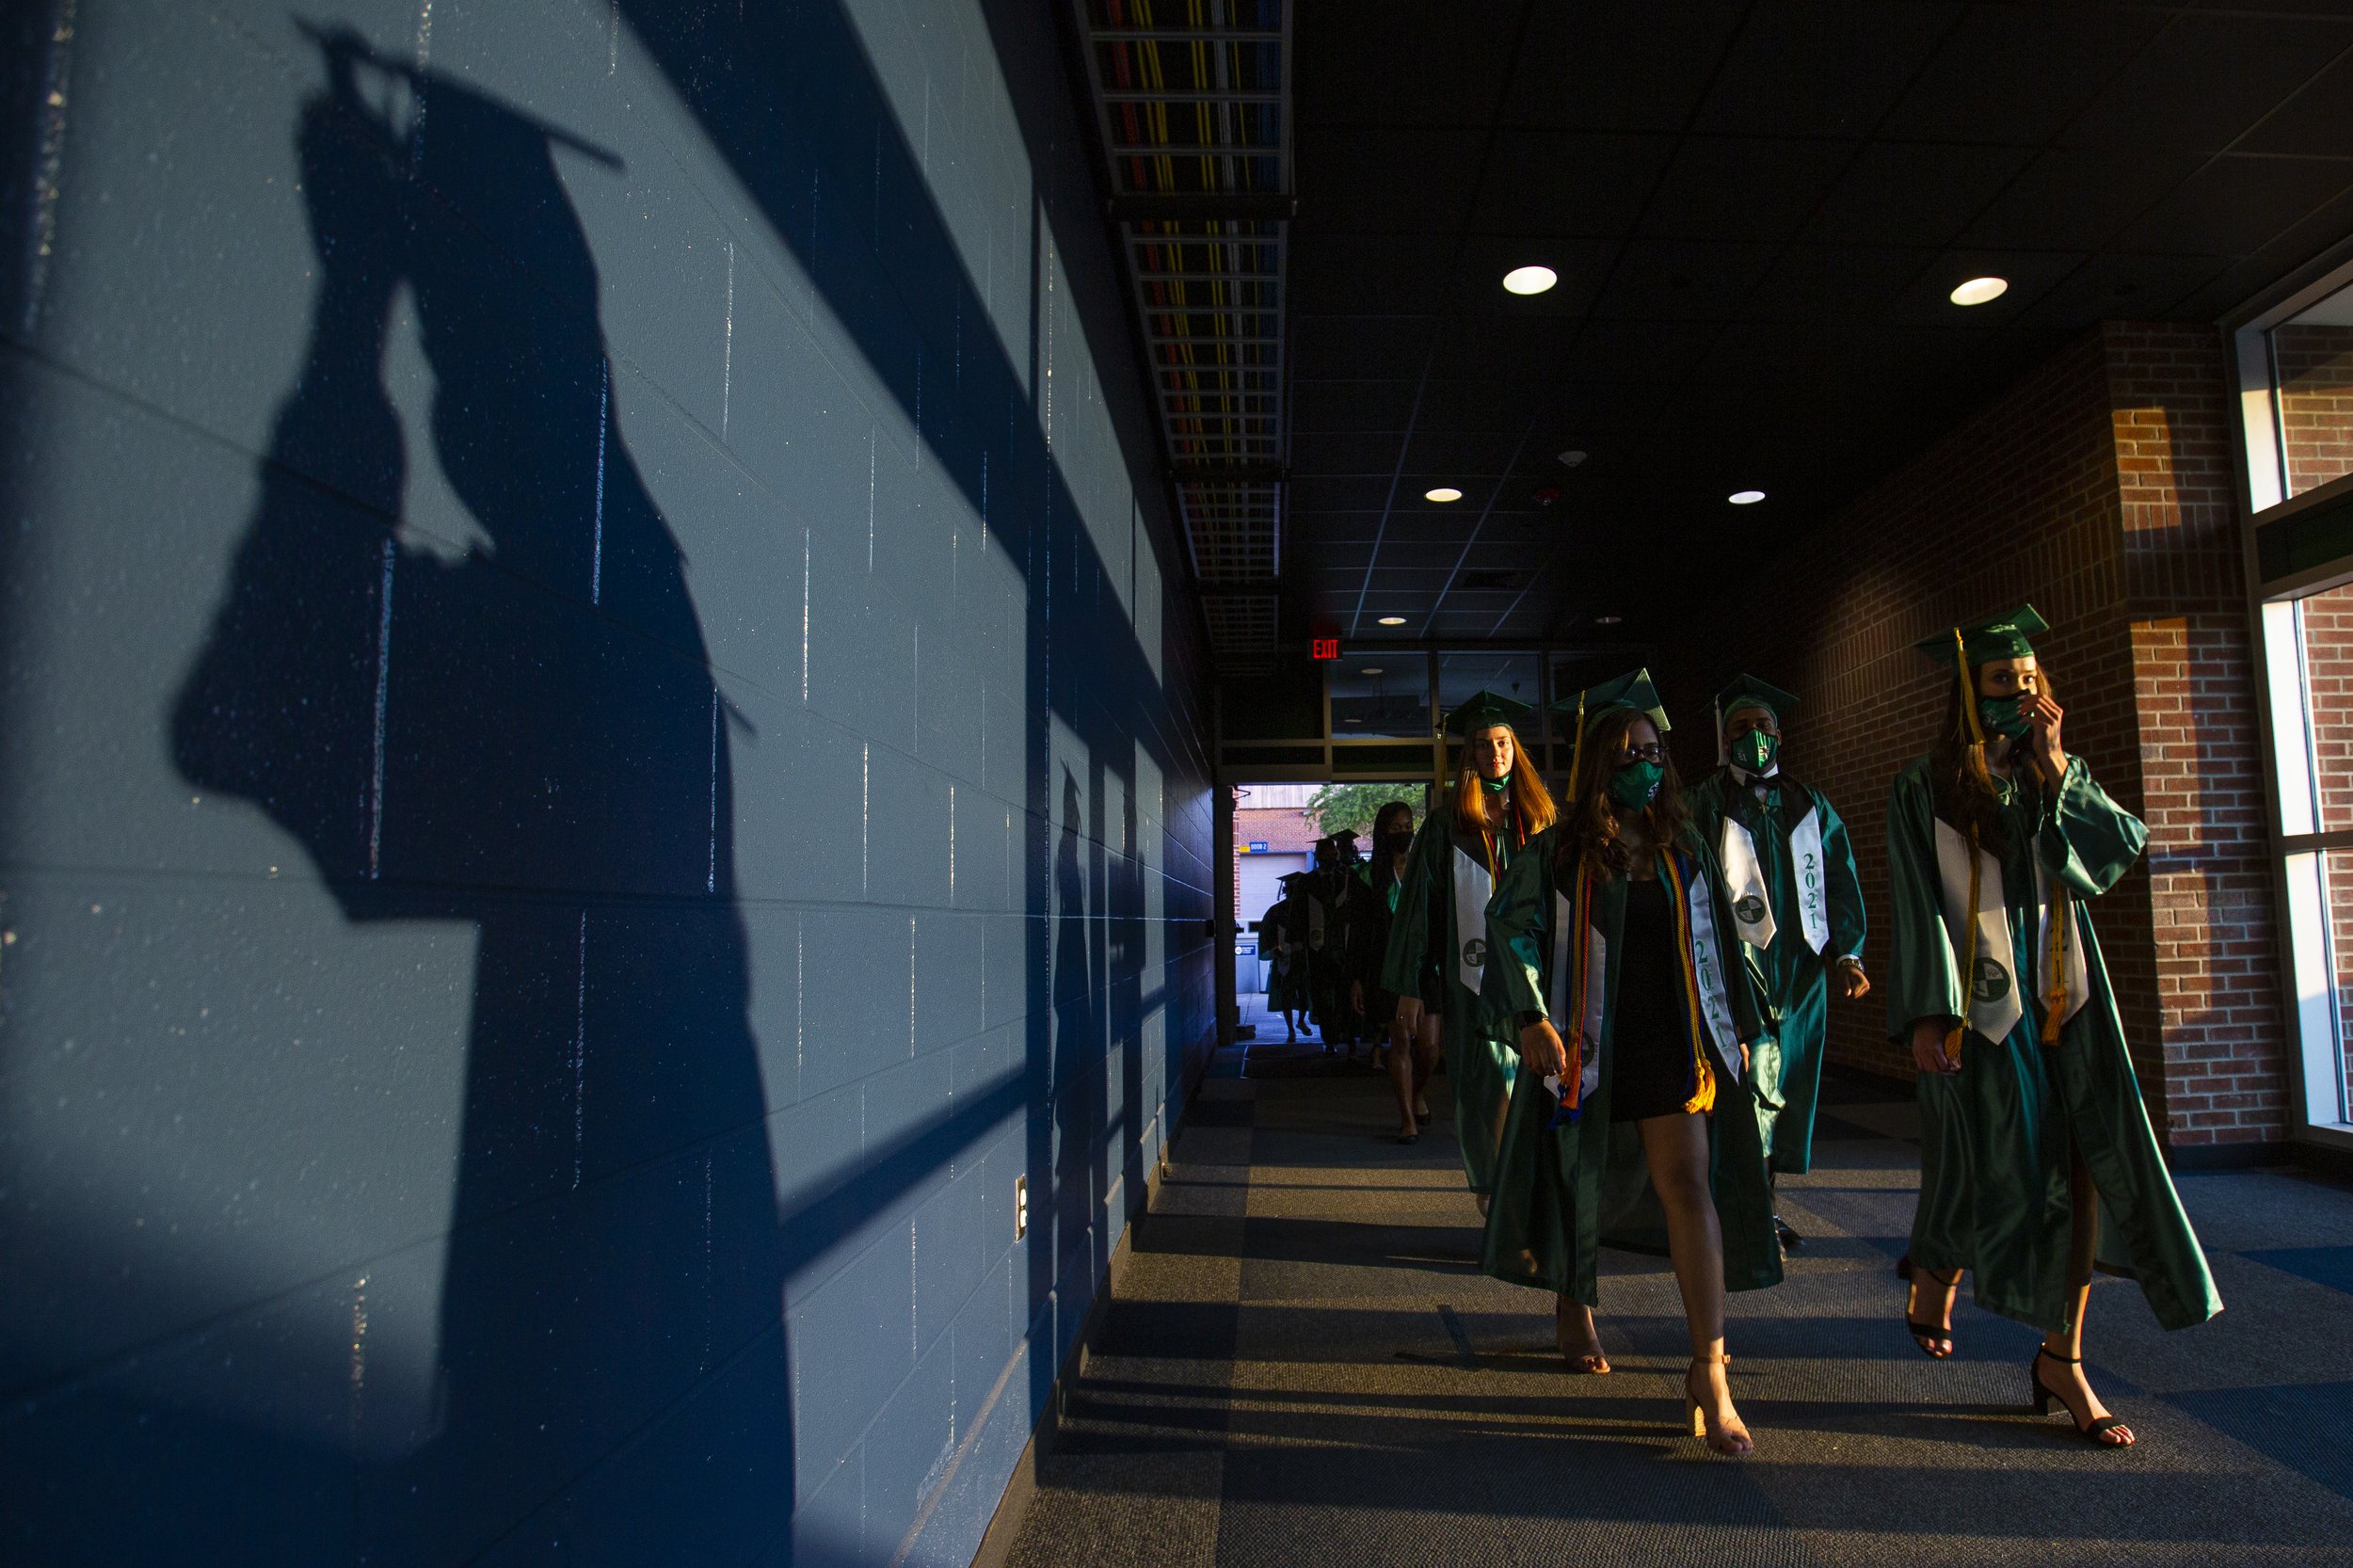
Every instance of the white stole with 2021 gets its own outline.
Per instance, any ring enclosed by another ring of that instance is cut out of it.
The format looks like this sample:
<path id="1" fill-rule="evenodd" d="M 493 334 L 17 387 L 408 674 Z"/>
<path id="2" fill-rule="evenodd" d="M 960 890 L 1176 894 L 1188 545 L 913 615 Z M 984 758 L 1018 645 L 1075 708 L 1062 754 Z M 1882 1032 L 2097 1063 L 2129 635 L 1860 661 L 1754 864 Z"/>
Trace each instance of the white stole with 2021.
<path id="1" fill-rule="evenodd" d="M 1723 821 L 1721 858 L 1735 923 L 1741 940 L 1760 950 L 1769 946 L 1778 929 L 1770 896 L 1750 830 L 1728 812 Z M 1793 874 L 1798 888 L 1800 929 L 1811 951 L 1821 953 L 1830 938 L 1826 906 L 1821 822 L 1818 809 L 1810 808 L 1789 835 Z"/>

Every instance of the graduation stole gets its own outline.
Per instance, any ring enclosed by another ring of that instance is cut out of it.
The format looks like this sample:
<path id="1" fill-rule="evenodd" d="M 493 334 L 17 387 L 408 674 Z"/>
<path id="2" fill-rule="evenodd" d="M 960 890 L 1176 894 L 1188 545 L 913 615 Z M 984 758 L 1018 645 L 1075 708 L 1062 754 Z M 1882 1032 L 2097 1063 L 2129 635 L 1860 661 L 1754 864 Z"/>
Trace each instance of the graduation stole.
<path id="1" fill-rule="evenodd" d="M 1599 1082 L 1599 1060 L 1607 975 L 1607 944 L 1593 920 L 1597 882 L 1590 856 L 1583 856 L 1569 892 L 1556 892 L 1552 1016 L 1563 1042 L 1566 1064 L 1560 1087 L 1562 1118 L 1575 1120 Z M 1726 994 L 1723 960 L 1704 887 L 1689 857 L 1668 848 L 1655 850 L 1655 865 L 1673 916 L 1692 1069 L 1685 1112 L 1711 1112 L 1717 1101 L 1717 1075 L 1708 1058 L 1711 1033 L 1721 1038 L 1727 1064 L 1737 1047 Z"/>
<path id="2" fill-rule="evenodd" d="M 1769 887 L 1755 848 L 1754 831 L 1738 814 L 1750 808 L 1745 786 L 1727 790 L 1720 857 L 1736 928 L 1742 941 L 1760 950 L 1769 947 L 1779 929 Z M 1830 934 L 1826 903 L 1825 866 L 1820 811 L 1809 800 L 1806 813 L 1788 833 L 1787 844 L 1798 898 L 1801 935 L 1817 955 L 1827 949 Z M 1767 829 L 1771 830 L 1771 813 L 1768 813 Z"/>
<path id="3" fill-rule="evenodd" d="M 1998 860 L 1984 849 L 1975 828 L 1966 837 L 1941 819 L 1934 830 L 1948 937 L 1959 925 L 1961 1021 L 1945 1037 L 1946 1062 L 1960 1064 L 1963 1032 L 1972 1029 L 1992 1041 L 2005 1038 L 2023 1014 L 2022 988 L 2014 973 L 2004 872 Z M 2073 899 L 2063 882 L 2052 877 L 2038 857 L 2035 866 L 2038 948 L 2042 974 L 2041 999 L 2046 1007 L 2038 1036 L 2047 1046 L 2057 1045 L 2061 1027 L 2089 1001 L 2088 971 L 2078 940 L 2073 939 Z"/>
<path id="4" fill-rule="evenodd" d="M 1482 813 L 1481 835 L 1484 863 L 1475 859 L 1458 843 L 1453 877 L 1459 984 L 1475 995 L 1480 994 L 1487 948 L 1485 938 L 1485 909 L 1500 870 L 1497 863 L 1498 836 L 1485 824 Z M 1526 832 L 1519 814 L 1510 802 L 1507 789 L 1503 808 L 1511 815 L 1514 850 L 1526 847 Z"/>

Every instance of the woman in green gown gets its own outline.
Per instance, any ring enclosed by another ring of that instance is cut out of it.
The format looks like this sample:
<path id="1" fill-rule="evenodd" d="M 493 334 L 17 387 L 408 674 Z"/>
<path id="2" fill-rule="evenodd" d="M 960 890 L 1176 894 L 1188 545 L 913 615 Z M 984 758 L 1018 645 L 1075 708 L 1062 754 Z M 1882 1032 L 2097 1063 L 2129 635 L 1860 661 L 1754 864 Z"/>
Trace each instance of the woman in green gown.
<path id="1" fill-rule="evenodd" d="M 1596 1247 L 1605 1230 L 1618 1236 L 1631 1228 L 1619 1196 L 1655 1194 L 1686 1313 L 1693 1357 L 1684 1386 L 1693 1432 L 1719 1452 L 1746 1453 L 1753 1447 L 1724 1382 L 1723 1321 L 1726 1290 L 1769 1286 L 1781 1279 L 1760 1131 L 1743 1080 L 1760 1014 L 1747 966 L 1726 959 L 1733 927 L 1714 856 L 1689 828 L 1685 801 L 1659 736 L 1666 723 L 1646 672 L 1638 671 L 1580 696 L 1578 758 L 1561 822 L 1531 843 L 1505 873 L 1489 906 L 1486 1003 L 1517 1030 L 1520 1062 L 1481 1255 L 1485 1272 L 1558 1292 L 1557 1329 L 1567 1341 L 1580 1320 L 1589 1344 L 1584 1370 L 1607 1371 L 1589 1317 L 1597 1298 Z"/>
<path id="2" fill-rule="evenodd" d="M 2029 1370 L 2031 1403 L 2061 1400 L 2081 1435 L 2104 1447 L 2128 1447 L 2135 1437 L 2091 1390 L 2081 1366 L 2085 1313 L 2093 1262 L 2137 1280 L 2160 1324 L 2178 1329 L 2209 1319 L 2221 1305 L 2148 1120 L 2086 903 L 2113 887 L 2136 862 L 2148 838 L 2143 824 L 2105 794 L 2082 759 L 2064 750 L 2061 710 L 2027 639 L 2047 627 L 2029 606 L 2009 616 L 1945 633 L 1919 646 L 1955 671 L 1946 726 L 1936 749 L 1897 775 L 1890 804 L 1891 926 L 1889 1031 L 1918 1066 L 1923 1176 L 1911 1245 L 1909 1325 L 1927 1354 L 1949 1355 L 1951 1295 L 1962 1270 L 1974 1270 L 1978 1304 L 2045 1331 Z"/>
<path id="3" fill-rule="evenodd" d="M 1866 933 L 1865 910 L 1850 841 L 1842 817 L 1821 791 L 1789 776 L 1780 765 L 1781 721 L 1798 704 L 1795 696 L 1743 674 L 1717 697 L 1721 767 L 1690 791 L 1695 829 L 1720 858 L 1744 959 L 1756 973 L 1772 1047 L 1759 1050 L 1750 1072 L 1770 1171 L 1775 1175 L 1809 1172 L 1831 991 L 1858 1001 L 1871 989 L 1861 956 Z M 1775 1227 L 1785 1247 L 1802 1239 L 1775 1213 Z"/>
<path id="4" fill-rule="evenodd" d="M 1531 711 L 1526 704 L 1481 690 L 1447 715 L 1446 726 L 1460 741 L 1459 776 L 1444 805 L 1429 812 L 1415 839 L 1381 973 L 1380 985 L 1399 995 L 1398 1021 L 1409 1038 L 1419 1035 L 1426 1015 L 1438 1016 L 1461 1154 L 1469 1186 L 1484 1207 L 1493 1186 L 1497 1147 L 1517 1059 L 1508 1018 L 1498 1022 L 1480 1007 L 1486 940 L 1484 911 L 1496 879 L 1554 819 L 1554 806 L 1533 764 L 1525 764 L 1513 723 Z"/>

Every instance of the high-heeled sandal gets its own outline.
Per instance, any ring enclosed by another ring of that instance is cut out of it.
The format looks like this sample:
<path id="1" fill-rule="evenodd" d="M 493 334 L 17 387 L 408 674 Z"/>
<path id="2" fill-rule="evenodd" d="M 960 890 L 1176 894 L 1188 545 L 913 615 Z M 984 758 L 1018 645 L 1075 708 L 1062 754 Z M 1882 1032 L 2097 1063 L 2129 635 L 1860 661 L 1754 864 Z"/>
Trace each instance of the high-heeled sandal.
<path id="1" fill-rule="evenodd" d="M 1923 1353 L 1932 1359 L 1945 1359 L 1953 1353 L 1953 1334 L 1950 1328 L 1911 1319 L 1908 1307 L 1905 1327 L 1914 1337 Z M 1907 1277 L 1913 1291 L 1923 1278 L 1933 1283 L 1941 1289 L 1950 1290 L 1957 1288 L 1963 1271 L 1956 1268 L 1949 1278 L 1943 1278 L 1924 1265 L 1913 1264 Z M 1929 1349 L 1925 1340 L 1942 1341 L 1945 1347 L 1942 1352 Z"/>
<path id="2" fill-rule="evenodd" d="M 1612 1369 L 1604 1353 L 1597 1351 L 1591 1352 L 1572 1352 L 1562 1344 L 1564 1320 L 1567 1315 L 1567 1298 L 1561 1297 L 1556 1301 L 1556 1346 L 1571 1372 L 1585 1375 L 1608 1375 Z M 1597 1329 L 1594 1342 L 1598 1346 Z"/>
<path id="3" fill-rule="evenodd" d="M 2049 1403 L 2055 1399 L 2059 1400 L 2078 1436 L 2094 1445 L 2105 1448 L 2121 1448 L 2133 1446 L 2137 1438 L 2123 1419 L 2113 1415 L 2095 1418 L 2087 1424 L 2075 1423 L 2073 1413 L 2062 1395 L 2043 1384 L 2039 1374 L 2038 1361 L 2046 1357 L 2058 1364 L 2079 1367 L 2082 1358 L 2058 1357 L 2045 1347 L 2039 1347 L 2029 1365 L 2031 1401 L 2036 1416 L 2047 1416 Z M 2105 1440 L 2106 1432 L 2121 1430 L 2124 1434 L 2122 1442 L 2111 1443 Z"/>
<path id="4" fill-rule="evenodd" d="M 1702 1438 L 1712 1451 L 1734 1457 L 1753 1452 L 1753 1440 L 1744 1423 L 1738 1421 L 1737 1416 L 1721 1430 L 1709 1432 L 1709 1408 L 1692 1389 L 1693 1379 L 1703 1366 L 1717 1365 L 1728 1367 L 1732 1358 L 1727 1354 L 1694 1356 L 1686 1376 L 1685 1403 L 1690 1435 Z"/>

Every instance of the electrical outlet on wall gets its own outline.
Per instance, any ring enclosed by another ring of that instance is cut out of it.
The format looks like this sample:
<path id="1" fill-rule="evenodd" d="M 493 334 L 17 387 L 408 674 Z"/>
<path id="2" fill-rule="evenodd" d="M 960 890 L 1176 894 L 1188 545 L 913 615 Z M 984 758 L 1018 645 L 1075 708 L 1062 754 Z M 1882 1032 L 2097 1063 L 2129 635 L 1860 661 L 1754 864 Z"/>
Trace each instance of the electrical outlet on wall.
<path id="1" fill-rule="evenodd" d="M 1025 1238 L 1028 1224 L 1029 1210 L 1026 1176 L 1016 1176 L 1015 1217 L 1016 1234 L 1015 1238 L 1017 1242 Z"/>

